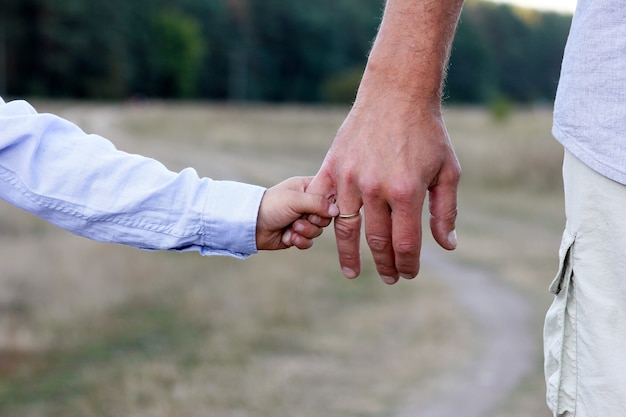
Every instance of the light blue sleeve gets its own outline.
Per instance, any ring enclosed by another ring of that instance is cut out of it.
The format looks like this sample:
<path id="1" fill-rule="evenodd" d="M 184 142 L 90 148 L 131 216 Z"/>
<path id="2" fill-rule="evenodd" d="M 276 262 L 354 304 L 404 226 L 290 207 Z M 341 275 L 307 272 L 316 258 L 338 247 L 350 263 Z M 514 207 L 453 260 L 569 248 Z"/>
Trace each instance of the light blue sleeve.
<path id="1" fill-rule="evenodd" d="M 70 122 L 54 115 L 37 113 L 34 108 L 24 101 L 3 102 L 0 98 L 0 198 L 73 233 L 98 241 L 119 243 L 147 250 L 197 251 L 204 255 L 227 255 L 242 258 L 256 253 L 256 224 L 259 206 L 265 189 L 254 185 L 199 177 L 195 170 L 188 168 L 178 173 L 172 172 L 156 160 L 120 151 L 109 141 L 97 135 L 89 135 Z"/>

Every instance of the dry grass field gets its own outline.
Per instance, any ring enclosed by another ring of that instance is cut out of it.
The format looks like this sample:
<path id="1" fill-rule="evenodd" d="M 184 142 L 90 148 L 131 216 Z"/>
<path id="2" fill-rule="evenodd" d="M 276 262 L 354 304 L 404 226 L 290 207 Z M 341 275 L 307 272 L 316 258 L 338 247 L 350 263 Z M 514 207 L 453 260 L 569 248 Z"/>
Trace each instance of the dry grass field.
<path id="1" fill-rule="evenodd" d="M 518 329 L 531 354 L 521 359 L 529 368 L 515 384 L 493 398 L 493 406 L 480 407 L 481 398 L 473 398 L 476 414 L 459 411 L 454 416 L 509 417 L 545 416 L 540 329 L 550 298 L 546 290 L 555 271 L 557 250 L 563 221 L 560 182 L 561 149 L 550 137 L 550 110 L 517 111 L 505 122 L 496 122 L 482 109 L 448 109 L 447 123 L 464 170 L 459 203 L 459 249 L 442 259 L 456 265 L 455 282 L 433 263 L 426 262 L 418 279 L 389 287 L 380 282 L 365 246 L 363 275 L 355 281 L 344 280 L 338 268 L 332 230 L 327 230 L 310 250 L 263 253 L 246 260 L 160 252 L 145 252 L 117 245 L 97 243 L 71 235 L 2 202 L 0 208 L 0 416 L 40 417 L 73 416 L 183 417 L 314 416 L 370 417 L 422 416 L 419 409 L 448 401 L 446 381 L 460 376 L 490 346 L 499 347 L 457 296 L 475 288 L 464 288 L 463 269 L 483 271 L 530 307 L 526 329 Z M 314 174 L 348 109 L 339 108 L 271 107 L 152 103 L 118 105 L 41 102 L 36 107 L 65 116 L 89 132 L 104 135 L 122 149 L 155 157 L 175 171 L 193 165 L 201 175 L 271 185 L 291 175 Z M 439 255 L 429 234 L 424 233 L 426 250 Z M 505 377 L 508 368 L 483 370 Z M 467 377 L 467 387 L 479 382 Z"/>

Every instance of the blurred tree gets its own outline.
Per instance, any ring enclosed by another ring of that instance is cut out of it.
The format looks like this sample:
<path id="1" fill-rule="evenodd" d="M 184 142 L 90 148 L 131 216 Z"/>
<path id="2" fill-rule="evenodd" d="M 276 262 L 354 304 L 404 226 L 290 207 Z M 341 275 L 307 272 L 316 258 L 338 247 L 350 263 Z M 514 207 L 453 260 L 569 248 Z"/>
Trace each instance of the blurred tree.
<path id="1" fill-rule="evenodd" d="M 356 96 L 362 77 L 365 67 L 359 66 L 346 71 L 331 75 L 325 79 L 320 89 L 321 97 L 324 102 L 337 103 L 352 103 Z"/>
<path id="2" fill-rule="evenodd" d="M 3 24 L 3 22 L 0 22 L 0 95 L 6 94 L 6 76 L 7 72 L 6 53 L 7 44 L 6 37 L 6 28 Z"/>
<path id="3" fill-rule="evenodd" d="M 497 93 L 498 88 L 495 69 L 496 59 L 484 35 L 477 26 L 476 18 L 472 15 L 476 10 L 472 8 L 465 8 L 462 13 L 453 44 L 449 65 L 444 96 L 445 100 L 461 102 L 484 102 Z"/>
<path id="4" fill-rule="evenodd" d="M 234 100 L 245 100 L 249 98 L 250 56 L 253 47 L 254 37 L 254 32 L 251 12 L 248 0 L 227 0 L 228 9 L 236 30 L 231 42 L 231 48 L 228 56 L 229 60 L 229 71 L 228 98 Z"/>
<path id="5" fill-rule="evenodd" d="M 154 40 L 157 58 L 155 63 L 158 83 L 157 94 L 164 97 L 189 97 L 193 95 L 204 52 L 204 45 L 199 26 L 194 19 L 172 11 L 162 11 L 155 17 L 154 26 Z"/>
<path id="6" fill-rule="evenodd" d="M 538 91 L 544 92 L 540 98 L 548 101 L 552 101 L 555 95 L 560 73 L 561 63 L 571 21 L 569 17 L 553 13 L 541 14 L 537 24 L 533 28 L 529 41 L 528 60 L 531 77 L 531 81 L 536 87 Z"/>
<path id="7" fill-rule="evenodd" d="M 320 89 L 326 78 L 364 64 L 366 56 L 378 25 L 381 5 L 380 0 L 321 0 L 315 3 L 277 0 L 250 0 L 255 31 L 255 43 L 254 52 L 250 57 L 250 72 L 257 88 L 253 90 L 253 97 L 279 101 L 318 101 L 320 97 Z"/>
<path id="8" fill-rule="evenodd" d="M 0 4 L 0 24 L 4 28 L 5 34 L 5 77 L 6 87 L 5 94 L 12 94 L 14 91 L 18 93 L 27 90 L 27 84 L 32 79 L 34 71 L 30 70 L 33 66 L 36 55 L 35 45 L 37 41 L 37 37 L 32 24 L 36 8 L 36 4 L 34 0 L 3 0 Z M 29 51 L 29 54 L 23 54 L 19 52 L 23 50 Z"/>
<path id="9" fill-rule="evenodd" d="M 551 102 L 555 95 L 563 52 L 572 16 L 553 13 L 543 13 L 532 10 L 478 1 L 468 1 L 464 8 L 451 59 L 449 93 L 451 101 L 459 100 L 463 101 L 467 100 L 467 89 L 476 89 L 468 85 L 478 81 L 487 84 L 488 95 L 482 95 L 482 100 L 492 100 L 501 97 L 520 102 L 543 101 Z M 473 69 L 463 71 L 468 80 L 459 82 L 455 66 L 461 65 L 473 65 Z M 481 54 L 487 62 L 480 64 L 478 61 Z M 476 70 L 484 74 L 480 76 L 470 74 Z M 473 52 L 464 51 L 468 46 Z"/>
<path id="10" fill-rule="evenodd" d="M 4 63 L 6 89 L 9 95 L 43 95 L 57 97 L 122 98 L 135 94 L 157 97 L 195 97 L 215 99 L 316 102 L 326 100 L 350 102 L 353 98 L 368 54 L 382 14 L 384 0 L 320 0 L 316 2 L 284 0 L 0 0 L 0 22 L 5 34 Z M 560 69 L 560 63 L 571 16 L 536 12 L 475 0 L 467 0 L 454 42 L 446 88 L 447 101 L 487 102 L 501 96 L 516 101 L 553 100 Z"/>
<path id="11" fill-rule="evenodd" d="M 33 77 L 28 87 L 28 93 L 57 96 L 109 98 L 118 97 L 124 93 L 127 81 L 124 54 L 124 34 L 111 28 L 120 26 L 125 2 L 121 0 L 94 0 L 87 2 L 80 0 L 39 0 L 33 10 L 33 27 L 36 38 L 30 51 L 33 55 L 30 70 L 34 72 Z"/>

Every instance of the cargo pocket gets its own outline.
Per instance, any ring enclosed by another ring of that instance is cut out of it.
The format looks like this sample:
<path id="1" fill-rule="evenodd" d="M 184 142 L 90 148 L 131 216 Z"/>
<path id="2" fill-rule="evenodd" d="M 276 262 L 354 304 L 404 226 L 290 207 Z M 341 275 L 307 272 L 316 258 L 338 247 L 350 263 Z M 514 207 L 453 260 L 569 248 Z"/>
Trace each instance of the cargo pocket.
<path id="1" fill-rule="evenodd" d="M 554 416 L 564 416 L 568 412 L 574 415 L 576 402 L 576 306 L 573 275 L 572 255 L 575 239 L 575 234 L 571 234 L 566 230 L 563 235 L 559 255 L 560 266 L 557 274 L 550 287 L 550 292 L 556 295 L 546 316 L 544 332 L 545 375 L 547 390 L 546 395 L 547 403 Z"/>

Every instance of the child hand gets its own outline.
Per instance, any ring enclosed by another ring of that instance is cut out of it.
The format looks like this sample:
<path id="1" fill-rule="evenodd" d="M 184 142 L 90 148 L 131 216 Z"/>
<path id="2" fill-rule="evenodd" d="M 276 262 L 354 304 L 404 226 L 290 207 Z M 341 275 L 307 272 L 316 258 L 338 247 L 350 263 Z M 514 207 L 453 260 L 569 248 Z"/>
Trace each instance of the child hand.
<path id="1" fill-rule="evenodd" d="M 258 250 L 272 250 L 283 249 L 293 246 L 303 249 L 311 248 L 313 239 L 321 235 L 323 228 L 329 225 L 331 221 L 339 212 L 338 207 L 321 196 L 305 193 L 306 189 L 313 177 L 292 177 L 268 189 L 265 193 L 261 202 L 257 222 L 256 241 Z M 315 224 L 307 220 L 310 216 L 311 214 L 315 220 Z"/>

